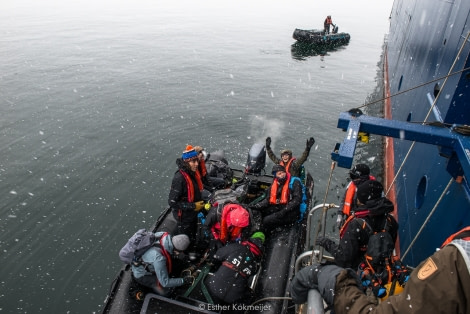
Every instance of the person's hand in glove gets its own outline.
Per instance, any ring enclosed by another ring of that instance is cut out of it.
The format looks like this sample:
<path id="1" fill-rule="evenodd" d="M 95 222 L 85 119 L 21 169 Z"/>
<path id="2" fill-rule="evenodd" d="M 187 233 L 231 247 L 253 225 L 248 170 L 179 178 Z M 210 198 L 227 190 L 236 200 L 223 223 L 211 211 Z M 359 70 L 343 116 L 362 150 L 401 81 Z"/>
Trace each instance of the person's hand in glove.
<path id="1" fill-rule="evenodd" d="M 314 145 L 315 141 L 313 137 L 310 137 L 306 142 L 306 146 L 309 151 L 313 145 Z"/>
<path id="2" fill-rule="evenodd" d="M 320 236 L 318 236 L 316 240 L 315 244 L 324 247 L 328 252 L 332 243 L 334 243 L 334 241 L 326 237 Z"/>
<path id="3" fill-rule="evenodd" d="M 213 254 L 220 248 L 223 246 L 222 242 L 216 239 L 212 239 L 210 242 L 209 247 L 209 251 Z"/>
<path id="4" fill-rule="evenodd" d="M 266 140 L 266 149 L 270 149 L 271 142 L 271 138 L 269 137 L 267 137 Z"/>
<path id="5" fill-rule="evenodd" d="M 175 259 L 179 260 L 180 261 L 185 262 L 189 261 L 189 256 L 186 254 L 182 252 L 178 252 L 180 253 L 174 255 Z"/>
<path id="6" fill-rule="evenodd" d="M 195 205 L 195 211 L 197 211 L 198 212 L 204 208 L 204 201 L 199 201 L 194 203 Z"/>
<path id="7" fill-rule="evenodd" d="M 185 276 L 183 279 L 183 284 L 186 285 L 192 285 L 194 281 L 194 277 L 192 276 Z"/>
<path id="8" fill-rule="evenodd" d="M 308 291 L 311 289 L 317 289 L 329 306 L 333 305 L 336 280 L 337 275 L 344 269 L 335 265 L 321 265 L 315 264 L 303 268 L 296 274 L 292 281 L 290 295 L 291 293 L 292 301 L 296 304 L 301 304 L 306 302 L 308 297 Z"/>

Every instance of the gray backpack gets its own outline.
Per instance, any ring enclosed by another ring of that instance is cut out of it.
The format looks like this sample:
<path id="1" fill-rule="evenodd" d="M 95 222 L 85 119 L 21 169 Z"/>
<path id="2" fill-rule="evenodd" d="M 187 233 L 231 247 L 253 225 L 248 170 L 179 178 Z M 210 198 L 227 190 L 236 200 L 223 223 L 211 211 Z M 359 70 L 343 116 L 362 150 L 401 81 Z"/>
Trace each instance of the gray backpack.
<path id="1" fill-rule="evenodd" d="M 139 229 L 127 242 L 121 249 L 119 253 L 120 260 L 126 264 L 130 264 L 134 261 L 136 261 L 151 247 L 155 245 L 155 243 L 158 239 L 154 233 L 146 230 L 147 229 Z"/>

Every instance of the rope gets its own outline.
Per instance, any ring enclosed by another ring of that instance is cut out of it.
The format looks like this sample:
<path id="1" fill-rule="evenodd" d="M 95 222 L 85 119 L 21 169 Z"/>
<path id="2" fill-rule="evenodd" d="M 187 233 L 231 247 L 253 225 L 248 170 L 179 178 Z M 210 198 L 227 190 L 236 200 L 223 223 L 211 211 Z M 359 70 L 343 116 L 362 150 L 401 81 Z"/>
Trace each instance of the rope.
<path id="1" fill-rule="evenodd" d="M 450 187 L 450 186 L 454 180 L 452 177 L 444 190 L 433 208 L 423 223 L 421 227 L 410 244 L 405 252 L 401 257 L 403 260 L 408 253 L 411 248 L 414 244 L 426 225 L 437 208 L 437 207 Z"/>
<path id="2" fill-rule="evenodd" d="M 439 81 L 443 79 L 446 79 L 451 76 L 461 73 L 465 71 L 470 70 L 470 67 L 468 67 L 457 71 L 440 77 L 426 82 L 408 89 L 386 97 L 382 98 L 378 100 L 367 103 L 356 108 L 358 108 L 358 109 L 369 106 L 376 103 L 381 102 L 387 99 L 406 93 L 415 89 L 417 89 L 427 85 L 431 83 Z"/>
<path id="3" fill-rule="evenodd" d="M 426 124 L 428 119 L 440 96 L 443 89 L 446 84 L 449 77 L 454 75 L 465 71 L 470 69 L 470 67 L 465 68 L 456 72 L 452 72 L 458 60 L 459 60 L 463 50 L 470 36 L 470 32 L 468 32 L 466 37 L 461 46 L 458 53 L 454 59 L 453 63 L 447 75 L 411 88 L 393 95 L 391 95 L 380 100 L 370 103 L 364 105 L 358 108 L 367 106 L 404 93 L 412 90 L 426 85 L 430 83 L 444 79 L 444 81 L 429 110 L 422 125 Z M 401 257 L 402 259 L 406 256 L 413 245 L 428 222 L 430 218 L 436 209 L 438 205 L 449 188 L 454 178 L 451 178 L 447 186 L 441 195 L 438 201 L 433 208 L 418 232 L 415 236 L 413 240 L 408 247 L 405 252 Z M 393 179 L 385 195 L 386 197 L 395 183 L 398 176 L 401 172 L 411 152 L 415 148 L 416 141 L 413 141 L 406 155 Z"/>
<path id="4" fill-rule="evenodd" d="M 456 63 L 459 59 L 465 45 L 467 41 L 470 36 L 470 32 L 468 32 L 466 37 L 457 55 L 454 59 L 454 61 L 447 75 L 438 79 L 419 85 L 418 86 L 394 95 L 394 96 L 428 84 L 431 82 L 445 78 L 445 79 L 429 110 L 423 123 L 421 124 L 424 125 L 428 118 L 441 94 L 441 92 L 447 81 L 450 76 L 464 71 L 470 69 L 470 67 L 453 73 L 451 72 L 455 66 Z M 392 181 L 385 195 L 386 197 L 390 191 L 395 183 L 398 176 L 401 173 L 402 169 L 415 145 L 415 140 L 413 142 Z M 383 99 L 386 99 L 392 96 L 390 96 Z"/>

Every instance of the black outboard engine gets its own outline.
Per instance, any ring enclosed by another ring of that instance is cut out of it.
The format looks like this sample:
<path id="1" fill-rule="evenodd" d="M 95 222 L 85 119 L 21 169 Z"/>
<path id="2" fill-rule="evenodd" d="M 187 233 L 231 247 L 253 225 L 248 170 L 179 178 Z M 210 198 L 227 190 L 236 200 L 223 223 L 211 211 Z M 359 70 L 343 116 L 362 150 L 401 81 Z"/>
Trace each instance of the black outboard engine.
<path id="1" fill-rule="evenodd" d="M 256 175 L 260 175 L 262 170 L 263 171 L 266 164 L 266 150 L 264 145 L 260 143 L 255 143 L 251 148 L 248 154 L 248 157 L 247 162 L 245 168 L 245 173 L 250 174 Z"/>
<path id="2" fill-rule="evenodd" d="M 338 32 L 338 26 L 337 25 L 333 25 L 333 29 L 332 32 L 333 34 L 337 34 Z"/>

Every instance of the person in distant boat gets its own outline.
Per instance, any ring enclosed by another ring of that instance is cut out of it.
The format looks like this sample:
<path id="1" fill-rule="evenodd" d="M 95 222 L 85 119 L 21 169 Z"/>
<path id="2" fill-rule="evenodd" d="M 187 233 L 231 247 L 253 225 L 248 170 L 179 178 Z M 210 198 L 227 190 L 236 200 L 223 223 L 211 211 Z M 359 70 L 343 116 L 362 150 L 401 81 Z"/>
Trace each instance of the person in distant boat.
<path id="1" fill-rule="evenodd" d="M 276 164 L 272 169 L 272 173 L 274 177 L 273 182 L 268 189 L 266 198 L 256 204 L 251 206 L 252 209 L 260 211 L 262 216 L 263 216 L 261 229 L 266 233 L 272 231 L 276 228 L 286 225 L 292 224 L 299 220 L 300 216 L 300 206 L 302 202 L 302 187 L 300 181 L 292 179 L 291 174 L 287 173 L 284 166 Z"/>
<path id="2" fill-rule="evenodd" d="M 185 234 L 189 236 L 191 240 L 195 240 L 197 225 L 197 216 L 199 211 L 204 208 L 204 201 L 202 200 L 201 191 L 203 188 L 203 184 L 201 180 L 196 174 L 198 168 L 199 160 L 197 153 L 191 145 L 187 145 L 186 149 L 182 152 L 182 157 L 176 160 L 178 168 L 173 177 L 169 194 L 168 203 L 171 208 L 173 215 L 177 222 L 177 229 L 175 234 Z"/>
<path id="3" fill-rule="evenodd" d="M 228 203 L 212 207 L 206 216 L 203 228 L 202 235 L 203 237 L 202 242 L 210 243 L 209 244 L 210 251 L 214 252 L 219 248 L 231 242 L 238 242 L 246 239 L 251 233 L 251 219 L 249 211 L 241 205 L 237 203 L 228 202 Z"/>
<path id="4" fill-rule="evenodd" d="M 394 243 L 396 242 L 398 227 L 396 220 L 390 213 L 394 210 L 394 206 L 392 202 L 383 196 L 383 187 L 380 182 L 373 180 L 368 180 L 357 187 L 357 207 L 355 211 L 344 224 L 340 232 L 340 239 L 338 244 L 327 237 L 318 236 L 316 244 L 325 248 L 335 259 L 335 263 L 340 267 L 356 269 L 363 260 L 365 251 L 367 246 L 371 231 L 366 226 L 370 226 L 374 232 L 386 230 L 390 233 Z"/>
<path id="5" fill-rule="evenodd" d="M 337 224 L 338 228 L 341 228 L 345 220 L 353 213 L 356 206 L 356 195 L 357 187 L 366 181 L 371 180 L 375 180 L 374 176 L 370 175 L 370 169 L 368 165 L 360 163 L 355 165 L 349 172 L 349 175 L 351 180 L 347 187 L 342 201 L 339 208 L 338 213 Z"/>
<path id="6" fill-rule="evenodd" d="M 211 259 L 215 263 L 222 263 L 212 276 L 206 277 L 205 283 L 210 294 L 216 304 L 249 304 L 251 296 L 249 288 L 249 283 L 252 278 L 258 271 L 260 261 L 263 255 L 265 236 L 262 232 L 255 232 L 250 238 L 244 241 L 232 243 L 218 249 Z"/>
<path id="7" fill-rule="evenodd" d="M 183 234 L 172 236 L 166 233 L 161 232 L 156 234 L 158 240 L 155 245 L 149 248 L 142 256 L 141 261 L 132 263 L 132 275 L 136 282 L 151 289 L 156 293 L 162 295 L 168 295 L 172 288 L 192 283 L 194 278 L 191 275 L 183 278 L 169 278 L 172 271 L 172 256 L 177 256 L 187 249 L 190 243 L 188 236 Z"/>
<path id="8" fill-rule="evenodd" d="M 329 34 L 330 32 L 330 27 L 333 23 L 332 20 L 331 15 L 328 15 L 325 20 L 324 23 L 324 30 L 325 34 Z"/>
<path id="9" fill-rule="evenodd" d="M 304 304 L 307 300 L 309 289 L 318 289 L 323 298 L 329 306 L 333 306 L 335 314 L 350 313 L 366 314 L 375 313 L 393 314 L 398 313 L 470 313 L 470 258 L 470 227 L 469 225 L 448 238 L 437 252 L 432 255 L 414 269 L 405 285 L 403 293 L 390 296 L 385 301 L 378 304 L 370 299 L 358 286 L 359 279 L 354 271 L 350 269 L 344 269 L 335 265 L 314 265 L 303 268 L 294 276 L 290 289 L 292 300 L 295 304 Z"/>
<path id="10" fill-rule="evenodd" d="M 284 167 L 287 171 L 289 173 L 293 176 L 299 177 L 303 180 L 302 168 L 303 164 L 307 159 L 309 155 L 311 149 L 315 142 L 314 138 L 312 137 L 309 138 L 306 143 L 306 147 L 301 157 L 297 160 L 292 154 L 292 150 L 286 149 L 281 150 L 281 158 L 279 159 L 273 152 L 271 148 L 271 137 L 266 137 L 266 148 L 268 156 L 273 162 L 275 164 L 279 164 Z"/>

